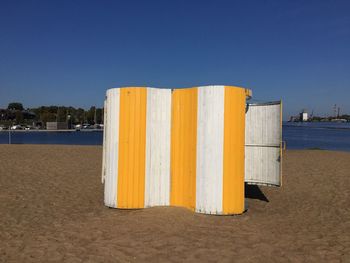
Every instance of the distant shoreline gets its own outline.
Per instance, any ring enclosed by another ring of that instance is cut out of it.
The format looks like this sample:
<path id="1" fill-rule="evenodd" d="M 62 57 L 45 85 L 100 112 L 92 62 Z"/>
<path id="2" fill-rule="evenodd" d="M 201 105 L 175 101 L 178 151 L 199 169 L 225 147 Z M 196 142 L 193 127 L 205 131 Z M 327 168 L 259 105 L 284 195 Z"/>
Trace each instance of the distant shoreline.
<path id="1" fill-rule="evenodd" d="M 79 130 L 69 129 L 51 130 L 40 129 L 36 130 L 35 129 L 31 130 L 0 130 L 0 132 L 17 132 L 21 133 L 32 132 L 103 132 L 103 129 L 87 129 Z"/>
<path id="2" fill-rule="evenodd" d="M 335 126 L 326 126 L 319 125 L 321 126 L 313 125 L 304 124 L 306 125 L 293 124 L 295 125 L 291 124 L 283 123 L 282 125 L 283 127 L 298 128 L 316 129 L 322 129 L 339 130 L 350 130 L 350 124 L 345 124 L 347 125 L 337 127 Z M 347 126 L 349 127 L 344 127 Z"/>

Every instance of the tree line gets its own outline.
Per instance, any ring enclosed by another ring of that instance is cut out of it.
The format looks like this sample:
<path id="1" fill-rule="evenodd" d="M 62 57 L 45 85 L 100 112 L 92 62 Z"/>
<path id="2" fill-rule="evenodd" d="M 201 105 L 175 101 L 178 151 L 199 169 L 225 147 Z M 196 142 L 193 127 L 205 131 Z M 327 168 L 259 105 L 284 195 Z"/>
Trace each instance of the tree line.
<path id="1" fill-rule="evenodd" d="M 86 110 L 82 108 L 77 108 L 70 106 L 42 106 L 34 108 L 29 108 L 25 109 L 22 103 L 18 102 L 11 102 L 6 109 L 0 109 L 0 122 L 3 124 L 26 124 L 38 126 L 45 126 L 46 122 L 68 122 L 72 124 L 80 124 L 87 123 L 92 125 L 97 124 L 103 124 L 103 108 L 98 108 L 94 106 L 91 106 L 90 109 Z"/>

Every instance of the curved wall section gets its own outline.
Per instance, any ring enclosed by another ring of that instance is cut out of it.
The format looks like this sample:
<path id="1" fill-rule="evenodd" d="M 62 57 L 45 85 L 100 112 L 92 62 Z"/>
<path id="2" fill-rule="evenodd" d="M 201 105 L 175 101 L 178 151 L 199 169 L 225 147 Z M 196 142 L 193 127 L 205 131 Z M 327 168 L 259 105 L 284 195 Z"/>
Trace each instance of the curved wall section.
<path id="1" fill-rule="evenodd" d="M 103 152 L 102 179 L 105 184 L 105 206 L 128 209 L 170 205 L 185 207 L 200 213 L 221 215 L 230 214 L 241 214 L 244 210 L 244 151 L 245 107 L 246 97 L 251 95 L 250 91 L 242 88 L 227 86 L 206 86 L 171 90 L 167 89 L 132 87 L 111 89 L 107 91 L 105 106 L 105 123 Z"/>

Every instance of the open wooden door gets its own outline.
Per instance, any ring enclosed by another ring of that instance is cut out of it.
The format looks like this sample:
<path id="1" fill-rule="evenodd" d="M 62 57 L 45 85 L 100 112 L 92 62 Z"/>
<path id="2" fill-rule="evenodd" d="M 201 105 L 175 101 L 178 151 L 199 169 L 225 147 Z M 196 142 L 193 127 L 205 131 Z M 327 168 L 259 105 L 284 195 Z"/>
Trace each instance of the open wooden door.
<path id="1" fill-rule="evenodd" d="M 282 182 L 282 101 L 277 101 L 279 102 L 255 103 L 247 104 L 245 139 L 245 182 L 252 184 L 275 186 L 281 186 Z"/>

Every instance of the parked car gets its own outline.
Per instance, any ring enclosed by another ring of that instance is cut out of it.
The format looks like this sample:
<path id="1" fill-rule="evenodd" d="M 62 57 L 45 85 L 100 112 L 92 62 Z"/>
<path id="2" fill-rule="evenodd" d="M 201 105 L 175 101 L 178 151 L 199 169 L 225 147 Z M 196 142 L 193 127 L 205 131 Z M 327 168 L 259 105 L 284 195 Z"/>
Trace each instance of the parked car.
<path id="1" fill-rule="evenodd" d="M 103 124 L 96 124 L 92 127 L 95 129 L 103 129 Z"/>
<path id="2" fill-rule="evenodd" d="M 75 125 L 74 127 L 76 131 L 80 131 L 82 127 L 82 125 L 80 124 Z"/>
<path id="3" fill-rule="evenodd" d="M 12 127 L 11 125 L 11 130 L 22 130 L 23 129 L 21 125 L 13 125 Z"/>
<path id="4" fill-rule="evenodd" d="M 89 124 L 83 124 L 82 127 L 82 129 L 92 129 L 93 127 Z"/>

